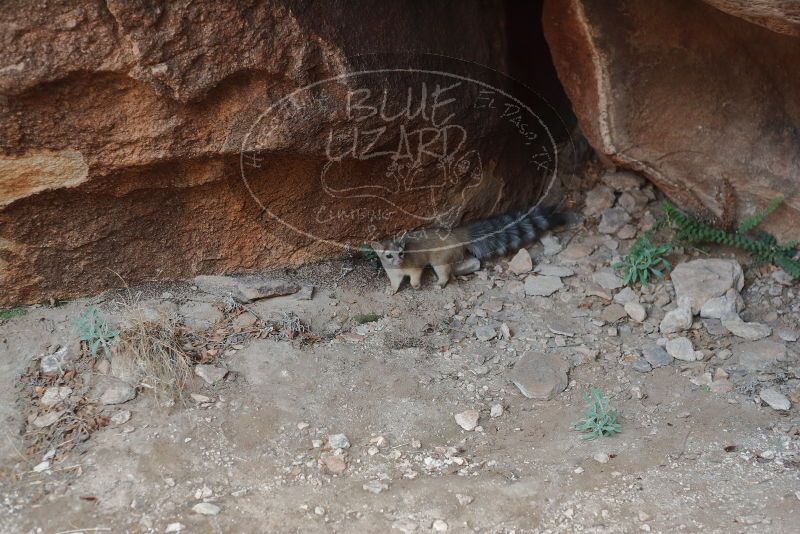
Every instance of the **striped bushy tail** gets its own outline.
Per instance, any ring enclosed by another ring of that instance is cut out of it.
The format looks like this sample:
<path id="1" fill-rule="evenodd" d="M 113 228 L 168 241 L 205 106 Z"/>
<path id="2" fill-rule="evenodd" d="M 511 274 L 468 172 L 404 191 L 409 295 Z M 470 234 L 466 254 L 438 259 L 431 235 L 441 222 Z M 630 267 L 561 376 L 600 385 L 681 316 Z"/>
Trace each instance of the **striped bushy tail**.
<path id="1" fill-rule="evenodd" d="M 557 211 L 556 207 L 537 207 L 527 212 L 515 212 L 498 215 L 485 220 L 477 221 L 470 223 L 466 226 L 470 239 L 466 249 L 479 260 L 493 256 L 504 256 L 534 242 L 538 236 L 538 232 L 559 226 L 566 222 L 565 214 Z"/>

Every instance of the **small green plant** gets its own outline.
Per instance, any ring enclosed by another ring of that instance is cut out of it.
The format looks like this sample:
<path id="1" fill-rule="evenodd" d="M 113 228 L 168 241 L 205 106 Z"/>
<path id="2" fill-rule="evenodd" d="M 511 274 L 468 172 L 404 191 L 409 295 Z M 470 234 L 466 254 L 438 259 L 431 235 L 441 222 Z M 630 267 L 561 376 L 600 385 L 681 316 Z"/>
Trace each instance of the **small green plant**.
<path id="1" fill-rule="evenodd" d="M 670 263 L 663 257 L 672 247 L 668 244 L 657 246 L 650 241 L 649 235 L 645 234 L 637 239 L 626 256 L 619 262 L 612 264 L 612 268 L 624 270 L 623 284 L 632 285 L 638 283 L 646 286 L 651 275 L 662 278 L 665 270 L 670 268 Z"/>
<path id="2" fill-rule="evenodd" d="M 686 215 L 668 202 L 662 203 L 662 210 L 668 220 L 676 229 L 676 241 L 692 245 L 711 243 L 733 246 L 751 253 L 756 260 L 771 263 L 781 268 L 793 278 L 800 278 L 800 260 L 795 259 L 798 247 L 798 241 L 791 241 L 780 245 L 774 236 L 762 230 L 756 230 L 757 226 L 782 203 L 784 199 L 780 197 L 772 200 L 766 208 L 743 220 L 734 232 L 729 232 L 702 221 Z"/>
<path id="3" fill-rule="evenodd" d="M 0 311 L 0 321 L 4 321 L 9 320 L 13 318 L 23 316 L 27 314 L 27 310 L 23 308 L 13 308 L 9 309 Z"/>
<path id="4" fill-rule="evenodd" d="M 375 270 L 381 270 L 381 265 L 380 260 L 377 254 L 369 244 L 363 244 L 359 247 L 359 251 L 364 258 L 368 261 L 371 267 Z"/>
<path id="5" fill-rule="evenodd" d="M 93 357 L 97 357 L 99 349 L 103 348 L 107 355 L 110 354 L 110 345 L 119 335 L 118 331 L 110 327 L 94 306 L 89 306 L 75 319 L 74 324 L 79 336 L 80 340 L 86 342 L 89 349 Z"/>
<path id="6" fill-rule="evenodd" d="M 589 394 L 584 394 L 587 405 L 583 413 L 583 417 L 579 422 L 574 425 L 574 429 L 587 434 L 582 438 L 587 440 L 595 439 L 599 437 L 609 437 L 621 432 L 621 427 L 617 420 L 618 413 L 615 409 L 610 409 L 608 400 L 604 397 L 598 389 L 592 388 Z"/>
<path id="7" fill-rule="evenodd" d="M 368 323 L 378 321 L 381 317 L 380 315 L 373 313 L 367 313 L 365 314 L 359 314 L 353 317 L 353 321 L 358 325 L 362 325 Z"/>

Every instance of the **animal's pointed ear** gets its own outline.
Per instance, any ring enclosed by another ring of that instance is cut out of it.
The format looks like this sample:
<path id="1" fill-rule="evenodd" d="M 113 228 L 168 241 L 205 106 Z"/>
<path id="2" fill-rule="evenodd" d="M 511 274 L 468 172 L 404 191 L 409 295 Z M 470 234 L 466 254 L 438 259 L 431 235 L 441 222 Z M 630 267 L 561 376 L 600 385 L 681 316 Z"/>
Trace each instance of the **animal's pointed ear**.
<path id="1" fill-rule="evenodd" d="M 375 241 L 371 241 L 366 243 L 368 245 L 372 248 L 372 250 L 376 252 L 376 253 L 382 250 L 383 249 L 383 245 L 379 242 Z"/>

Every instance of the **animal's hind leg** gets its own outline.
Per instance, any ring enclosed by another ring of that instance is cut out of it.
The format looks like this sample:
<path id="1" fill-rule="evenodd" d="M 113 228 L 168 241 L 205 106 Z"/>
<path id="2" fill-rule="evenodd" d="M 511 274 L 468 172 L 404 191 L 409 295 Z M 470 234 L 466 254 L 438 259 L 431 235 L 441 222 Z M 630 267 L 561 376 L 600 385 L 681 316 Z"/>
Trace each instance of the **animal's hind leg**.
<path id="1" fill-rule="evenodd" d="M 421 278 L 423 271 L 422 267 L 417 269 L 409 270 L 408 272 L 410 279 L 410 283 L 413 289 L 418 289 L 421 287 Z"/>
<path id="2" fill-rule="evenodd" d="M 439 287 L 444 288 L 447 284 L 451 276 L 452 270 L 451 265 L 447 264 L 443 265 L 434 266 L 434 270 L 437 276 L 438 282 Z"/>

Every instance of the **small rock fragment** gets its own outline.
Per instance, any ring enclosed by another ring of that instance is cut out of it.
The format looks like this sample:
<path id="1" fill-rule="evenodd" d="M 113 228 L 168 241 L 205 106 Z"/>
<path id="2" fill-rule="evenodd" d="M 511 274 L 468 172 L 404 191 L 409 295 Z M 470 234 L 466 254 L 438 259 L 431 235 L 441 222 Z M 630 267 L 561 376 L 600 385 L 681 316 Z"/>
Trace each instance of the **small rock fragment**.
<path id="1" fill-rule="evenodd" d="M 597 271 L 592 275 L 592 280 L 603 288 L 610 291 L 611 290 L 617 289 L 623 286 L 622 280 L 611 271 L 607 270 L 603 270 Z"/>
<path id="2" fill-rule="evenodd" d="M 517 275 L 519 275 L 530 272 L 533 267 L 532 259 L 529 252 L 525 248 L 521 248 L 514 257 L 510 260 L 508 265 L 511 272 Z"/>
<path id="3" fill-rule="evenodd" d="M 46 389 L 40 400 L 40 402 L 43 406 L 52 407 L 65 400 L 72 394 L 72 388 L 65 386 L 51 386 Z"/>
<path id="4" fill-rule="evenodd" d="M 181 532 L 185 527 L 182 523 L 178 522 L 174 522 L 176 523 L 172 523 L 168 524 L 164 531 L 165 534 L 171 534 Z"/>
<path id="5" fill-rule="evenodd" d="M 120 410 L 110 417 L 110 421 L 115 425 L 120 425 L 124 424 L 130 420 L 131 416 L 131 412 L 128 410 Z"/>
<path id="6" fill-rule="evenodd" d="M 559 357 L 553 354 L 547 354 L 535 352 L 524 354 L 516 363 L 510 374 L 510 379 L 525 397 L 537 400 L 549 400 L 565 389 L 568 384 L 567 372 L 569 368 L 568 364 Z"/>
<path id="7" fill-rule="evenodd" d="M 435 519 L 432 525 L 432 529 L 437 532 L 446 532 L 448 529 L 448 524 L 444 521 L 440 519 Z"/>
<path id="8" fill-rule="evenodd" d="M 632 364 L 632 368 L 636 371 L 642 373 L 647 373 L 652 371 L 652 366 L 648 361 L 643 358 L 639 358 Z"/>
<path id="9" fill-rule="evenodd" d="M 328 473 L 337 475 L 342 474 L 346 469 L 347 465 L 345 460 L 343 456 L 330 454 L 331 455 L 326 455 L 321 458 L 321 462 L 323 467 Z"/>
<path id="10" fill-rule="evenodd" d="M 493 404 L 490 410 L 490 417 L 495 418 L 500 417 L 504 414 L 504 409 L 503 405 L 498 403 L 498 404 Z"/>
<path id="11" fill-rule="evenodd" d="M 696 360 L 694 348 L 690 340 L 685 337 L 680 337 L 668 340 L 665 347 L 668 354 L 674 358 L 679 360 L 691 362 Z"/>
<path id="12" fill-rule="evenodd" d="M 463 429 L 467 431 L 471 431 L 475 429 L 479 420 L 480 415 L 478 411 L 474 410 L 466 410 L 466 411 L 455 414 L 454 418 L 457 424 Z"/>
<path id="13" fill-rule="evenodd" d="M 220 381 L 222 381 L 228 373 L 227 369 L 207 364 L 200 364 L 195 366 L 194 370 L 195 374 L 204 380 L 208 385 L 213 385 Z"/>
<path id="14" fill-rule="evenodd" d="M 329 446 L 334 449 L 346 449 L 350 447 L 350 443 L 348 439 L 344 433 L 329 435 L 328 440 Z"/>
<path id="15" fill-rule="evenodd" d="M 773 388 L 767 388 L 760 391 L 759 395 L 760 399 L 775 410 L 786 411 L 791 408 L 791 402 L 787 397 L 775 389 Z"/>
<path id="16" fill-rule="evenodd" d="M 650 343 L 642 347 L 642 353 L 644 357 L 654 368 L 668 365 L 673 361 L 673 357 L 662 347 L 654 343 Z"/>
<path id="17" fill-rule="evenodd" d="M 130 401 L 136 397 L 136 391 L 133 387 L 126 383 L 118 380 L 114 380 L 109 382 L 108 386 L 100 398 L 100 403 L 104 405 L 110 405 L 121 404 Z"/>
<path id="18" fill-rule="evenodd" d="M 490 326 L 486 325 L 476 327 L 475 332 L 476 338 L 480 341 L 484 342 L 489 341 L 493 339 L 497 336 L 495 329 Z"/>
<path id="19" fill-rule="evenodd" d="M 745 322 L 739 317 L 735 315 L 722 320 L 722 325 L 730 332 L 738 337 L 752 341 L 760 340 L 768 336 L 772 333 L 771 327 L 767 325 L 755 322 Z"/>
<path id="20" fill-rule="evenodd" d="M 604 453 L 597 453 L 593 455 L 593 459 L 599 463 L 604 464 L 609 462 L 610 458 L 608 454 Z"/>
<path id="21" fill-rule="evenodd" d="M 362 485 L 362 488 L 366 491 L 376 494 L 378 494 L 388 489 L 388 485 L 382 481 L 376 480 L 372 480 Z"/>
<path id="22" fill-rule="evenodd" d="M 666 313 L 660 324 L 660 333 L 667 334 L 675 333 L 687 330 L 691 327 L 693 320 L 692 311 L 687 307 L 679 307 Z"/>
<path id="23" fill-rule="evenodd" d="M 612 189 L 604 185 L 597 185 L 586 193 L 583 212 L 588 218 L 600 214 L 605 210 L 612 207 L 615 202 L 615 195 Z"/>
<path id="24" fill-rule="evenodd" d="M 608 208 L 602 211 L 601 220 L 597 227 L 597 231 L 602 234 L 615 234 L 630 221 L 630 216 L 623 208 Z"/>
<path id="25" fill-rule="evenodd" d="M 196 513 L 204 515 L 217 515 L 220 511 L 220 507 L 212 503 L 203 502 L 195 504 L 191 509 Z"/>
<path id="26" fill-rule="evenodd" d="M 474 500 L 474 498 L 470 495 L 458 493 L 455 495 L 460 505 L 465 506 L 471 504 Z"/>
<path id="27" fill-rule="evenodd" d="M 632 301 L 625 304 L 624 308 L 629 317 L 635 321 L 639 323 L 644 322 L 647 317 L 646 311 L 643 305 L 637 302 Z"/>
<path id="28" fill-rule="evenodd" d="M 549 296 L 564 287 L 560 277 L 547 276 L 531 275 L 526 278 L 524 285 L 524 291 L 527 296 Z"/>

